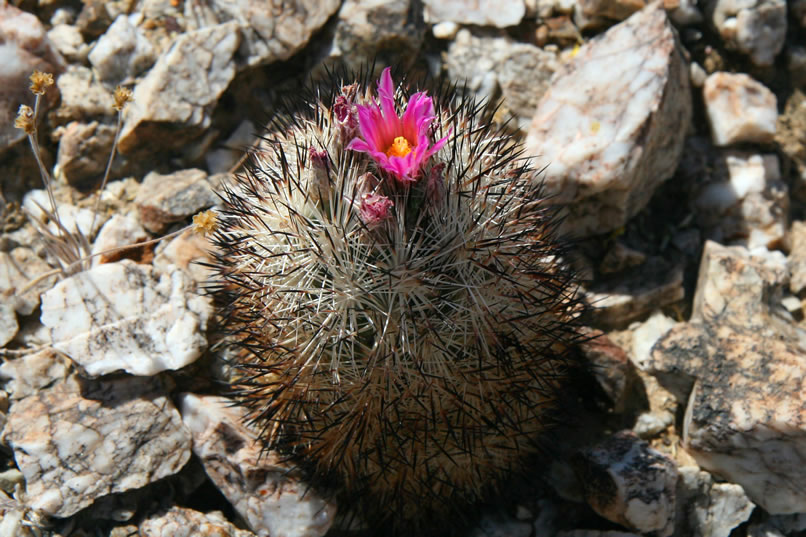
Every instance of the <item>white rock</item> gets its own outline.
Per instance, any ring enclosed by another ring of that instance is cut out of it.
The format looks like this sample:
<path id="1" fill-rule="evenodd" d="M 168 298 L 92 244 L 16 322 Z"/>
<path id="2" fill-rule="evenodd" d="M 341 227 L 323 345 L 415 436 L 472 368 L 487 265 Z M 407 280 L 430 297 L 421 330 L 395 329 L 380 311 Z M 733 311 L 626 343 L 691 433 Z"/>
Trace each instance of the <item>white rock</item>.
<path id="1" fill-rule="evenodd" d="M 57 236 L 61 234 L 62 228 L 72 234 L 79 232 L 86 237 L 91 237 L 105 221 L 106 217 L 100 214 L 96 217 L 94 211 L 90 209 L 79 208 L 65 203 L 57 203 L 55 215 L 59 217 L 59 224 L 49 216 L 53 211 L 48 195 L 45 190 L 30 190 L 23 198 L 22 207 L 34 218 L 45 224 L 49 232 Z M 89 229 L 94 225 L 93 230 Z"/>
<path id="2" fill-rule="evenodd" d="M 56 24 L 47 32 L 48 38 L 58 51 L 67 59 L 72 62 L 83 62 L 87 57 L 89 50 L 88 44 L 86 45 L 80 32 L 75 26 L 68 24 Z"/>
<path id="3" fill-rule="evenodd" d="M 633 331 L 633 336 L 632 353 L 631 358 L 634 364 L 641 370 L 645 370 L 650 356 L 650 351 L 655 343 L 659 339 L 674 326 L 676 322 L 659 311 L 656 311 L 649 318 Z"/>
<path id="4" fill-rule="evenodd" d="M 138 29 L 136 25 L 139 15 L 119 15 L 108 29 L 98 40 L 89 54 L 88 59 L 98 73 L 100 80 L 108 84 L 113 85 L 132 79 L 150 67 L 154 63 L 156 56 L 156 51 L 143 32 Z"/>
<path id="5" fill-rule="evenodd" d="M 449 21 L 461 24 L 469 24 L 483 26 L 493 26 L 501 28 L 518 25 L 525 15 L 526 11 L 524 0 L 423 0 L 425 7 L 425 14 L 427 22 L 436 23 Z"/>
<path id="6" fill-rule="evenodd" d="M 767 88 L 744 73 L 738 74 L 719 72 L 709 75 L 704 84 L 703 93 L 706 110 L 711 127 L 712 139 L 715 145 L 724 146 L 742 142 L 771 142 L 776 134 L 777 102 L 775 95 Z"/>
<path id="7" fill-rule="evenodd" d="M 106 254 L 101 254 L 103 252 L 125 246 L 133 245 L 148 240 L 150 236 L 135 218 L 115 214 L 109 219 L 100 230 L 93 244 L 91 252 L 94 255 L 92 263 L 96 265 L 107 261 L 110 256 L 115 257 L 114 253 Z"/>
<path id="8" fill-rule="evenodd" d="M 252 145 L 255 141 L 257 137 L 257 130 L 252 122 L 248 120 L 244 120 L 239 125 L 225 141 L 221 143 L 221 148 L 210 151 L 205 157 L 209 174 L 223 173 L 228 172 L 239 160 L 244 155 L 244 150 Z"/>
<path id="9" fill-rule="evenodd" d="M 25 499 L 28 506 L 59 517 L 67 517 L 92 504 L 94 500 L 106 495 L 141 487 L 179 471 L 189 459 L 191 438 L 178 413 L 165 393 L 162 383 L 149 378 L 125 377 L 107 381 L 83 382 L 72 376 L 14 403 L 10 409 L 1 440 L 12 447 L 17 465 L 25 477 L 26 489 Z"/>
<path id="10" fill-rule="evenodd" d="M 696 62 L 692 61 L 690 65 L 690 79 L 693 87 L 700 88 L 704 86 L 707 74 L 703 67 Z"/>
<path id="11" fill-rule="evenodd" d="M 56 81 L 61 98 L 61 103 L 55 114 L 60 120 L 66 122 L 72 120 L 83 119 L 114 114 L 114 98 L 112 92 L 95 79 L 90 69 L 81 65 L 72 64 Z"/>
<path id="12" fill-rule="evenodd" d="M 272 452 L 263 452 L 261 443 L 256 441 L 254 433 L 243 425 L 244 413 L 231 405 L 231 401 L 220 397 L 183 394 L 179 403 L 184 422 L 193 435 L 193 452 L 201 460 L 208 475 L 254 532 L 261 537 L 323 537 L 333 522 L 336 506 L 320 498 L 315 491 L 302 481 L 289 464 L 280 462 L 280 457 Z"/>
<path id="13" fill-rule="evenodd" d="M 731 151 L 724 154 L 724 165 L 727 171 L 727 181 L 703 183 L 696 192 L 694 202 L 698 222 L 708 238 L 727 244 L 741 244 L 751 249 L 760 248 L 775 248 L 781 243 L 786 232 L 789 201 L 786 184 L 782 181 L 777 154 L 760 155 Z"/>
<path id="14" fill-rule="evenodd" d="M 150 267 L 124 260 L 117 263 L 103 264 L 64 280 L 42 296 L 42 323 L 49 328 L 55 348 L 67 354 L 91 376 L 102 375 L 122 370 L 134 375 L 154 375 L 165 370 L 174 370 L 188 365 L 199 357 L 207 344 L 205 332 L 212 308 L 208 300 L 194 293 L 194 285 L 182 271 L 176 269 L 169 275 L 159 275 Z"/>
<path id="15" fill-rule="evenodd" d="M 700 470 L 695 466 L 679 467 L 681 499 L 686 504 L 685 511 L 688 517 L 686 521 L 691 537 L 728 537 L 734 528 L 748 520 L 755 506 L 748 498 L 741 486 L 730 483 L 715 483 L 710 474 Z"/>
<path id="16" fill-rule="evenodd" d="M 72 368 L 70 362 L 60 354 L 53 350 L 48 348 L 11 360 L 4 361 L 0 366 L 0 378 L 5 381 L 5 388 L 8 392 L 11 400 L 19 400 L 35 394 L 48 386 L 64 380 L 68 377 Z"/>
<path id="17" fill-rule="evenodd" d="M 196 232 L 188 230 L 172 240 L 166 245 L 160 244 L 153 262 L 155 268 L 164 272 L 169 272 L 173 270 L 172 266 L 178 267 L 183 270 L 200 285 L 209 282 L 212 270 L 200 264 L 200 261 L 209 263 L 213 261 L 210 255 L 213 246 L 209 240 Z"/>
<path id="18" fill-rule="evenodd" d="M 783 47 L 787 29 L 787 6 L 785 0 L 708 0 L 706 8 L 710 14 L 711 21 L 728 47 L 736 49 L 749 56 L 752 62 L 760 66 L 772 65 L 777 55 Z"/>
<path id="19" fill-rule="evenodd" d="M 459 25 L 451 20 L 437 23 L 433 26 L 432 31 L 435 38 L 445 40 L 453 40 L 459 29 Z"/>
<path id="20" fill-rule="evenodd" d="M 541 156 L 539 166 L 546 165 L 545 184 L 549 193 L 557 196 L 556 201 L 569 204 L 569 215 L 565 222 L 566 229 L 579 237 L 602 233 L 618 228 L 646 205 L 657 187 L 672 175 L 677 166 L 691 114 L 691 100 L 687 65 L 682 56 L 675 32 L 661 7 L 654 3 L 581 47 L 572 61 L 557 72 L 533 119 L 526 142 L 528 153 Z"/>
<path id="21" fill-rule="evenodd" d="M 247 530 L 239 529 L 227 520 L 220 511 L 216 511 L 204 513 L 183 507 L 174 506 L 169 509 L 149 516 L 139 525 L 137 536 L 142 537 L 254 537 L 253 533 Z"/>

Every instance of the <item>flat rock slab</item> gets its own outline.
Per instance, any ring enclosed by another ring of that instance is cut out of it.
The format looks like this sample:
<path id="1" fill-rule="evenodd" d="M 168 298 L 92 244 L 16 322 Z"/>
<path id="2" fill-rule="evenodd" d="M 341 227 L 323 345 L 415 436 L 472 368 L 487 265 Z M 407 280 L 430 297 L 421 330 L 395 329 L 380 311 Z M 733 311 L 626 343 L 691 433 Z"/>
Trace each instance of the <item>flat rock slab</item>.
<path id="1" fill-rule="evenodd" d="M 58 517 L 67 517 L 92 504 L 95 499 L 110 494 L 138 488 L 179 471 L 189 459 L 191 438 L 160 382 L 150 379 L 129 377 L 115 380 L 82 382 L 73 376 L 11 405 L 2 439 L 12 447 L 17 465 L 25 477 L 27 506 Z"/>
<path id="2" fill-rule="evenodd" d="M 674 173 L 681 153 L 692 110 L 687 67 L 675 32 L 661 6 L 653 3 L 581 47 L 571 62 L 557 71 L 533 118 L 526 143 L 529 154 L 537 155 L 539 168 L 546 164 L 545 181 L 548 192 L 555 195 L 558 202 L 569 204 L 569 215 L 564 222 L 566 230 L 578 236 L 588 236 L 607 232 L 623 226 L 628 219 L 645 207 L 657 187 Z"/>
<path id="3" fill-rule="evenodd" d="M 649 360 L 649 368 L 681 402 L 688 402 L 684 422 L 683 439 L 685 448 L 704 469 L 742 486 L 752 501 L 773 514 L 806 512 L 806 402 L 806 333 L 783 315 L 780 303 L 781 290 L 787 283 L 786 269 L 762 258 L 753 258 L 741 247 L 728 248 L 709 241 L 705 248 L 690 322 L 676 325 L 656 343 Z"/>
<path id="4" fill-rule="evenodd" d="M 193 452 L 201 461 L 209 477 L 259 537 L 322 537 L 332 525 L 336 510 L 335 505 L 321 498 L 309 485 L 302 481 L 291 465 L 281 462 L 277 453 L 262 451 L 262 443 L 257 440 L 253 432 L 243 425 L 244 414 L 232 406 L 232 402 L 220 397 L 183 394 L 179 404 L 183 419 L 193 435 Z"/>
<path id="5" fill-rule="evenodd" d="M 207 299 L 196 294 L 194 283 L 179 268 L 168 274 L 160 274 L 151 267 L 124 260 L 117 263 L 103 264 L 64 280 L 43 295 L 41 321 L 50 331 L 55 348 L 65 353 L 85 370 L 88 376 L 98 376 L 121 370 L 134 375 L 153 375 L 162 371 L 179 369 L 196 360 L 207 346 L 205 331 L 213 308 Z"/>

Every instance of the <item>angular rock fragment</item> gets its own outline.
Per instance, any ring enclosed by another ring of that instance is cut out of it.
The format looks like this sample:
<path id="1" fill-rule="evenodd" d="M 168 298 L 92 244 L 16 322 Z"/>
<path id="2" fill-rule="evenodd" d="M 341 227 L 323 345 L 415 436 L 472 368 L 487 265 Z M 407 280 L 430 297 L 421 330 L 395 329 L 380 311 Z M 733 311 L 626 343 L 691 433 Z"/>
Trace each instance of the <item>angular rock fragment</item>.
<path id="1" fill-rule="evenodd" d="M 716 72 L 707 77 L 703 89 L 704 99 L 714 145 L 723 146 L 744 142 L 753 142 L 766 143 L 772 141 L 776 133 L 777 103 L 775 95 L 767 88 L 744 73 L 734 73 Z"/>
<path id="2" fill-rule="evenodd" d="M 165 175 L 154 172 L 149 173 L 144 179 L 140 191 L 135 199 L 135 203 L 139 209 L 141 222 L 147 230 L 157 233 L 162 232 L 168 224 L 182 220 L 198 212 L 215 204 L 218 200 L 204 171 L 196 169 L 188 169 Z"/>
<path id="3" fill-rule="evenodd" d="M 526 10 L 524 0 L 424 0 L 426 20 L 431 23 L 437 23 L 445 21 L 449 21 L 461 24 L 469 24 L 481 26 L 492 26 L 501 28 L 518 25 L 524 17 Z"/>
<path id="4" fill-rule="evenodd" d="M 26 503 L 30 507 L 58 517 L 67 517 L 92 504 L 94 500 L 108 494 L 138 488 L 179 471 L 189 458 L 191 439 L 170 399 L 165 396 L 160 382 L 150 379 L 128 377 L 114 380 L 83 382 L 74 376 L 12 404 L 2 439 L 13 448 L 16 462 L 26 479 Z"/>
<path id="5" fill-rule="evenodd" d="M 30 282 L 53 269 L 48 264 L 27 247 L 18 247 L 8 252 L 0 252 L 0 295 L 6 295 L 5 301 L 12 306 L 20 315 L 31 315 L 40 303 L 40 295 L 55 284 L 58 276 L 54 275 L 44 279 L 20 295 L 19 291 L 27 287 Z"/>
<path id="6" fill-rule="evenodd" d="M 791 274 L 790 285 L 790 290 L 795 294 L 801 294 L 806 287 L 806 222 L 801 221 L 797 221 L 792 223 L 789 233 L 790 250 L 790 254 L 788 258 L 788 266 Z"/>
<path id="7" fill-rule="evenodd" d="M 692 537 L 728 537 L 735 528 L 749 519 L 755 506 L 748 498 L 741 486 L 730 483 L 716 483 L 711 475 L 707 472 L 699 470 L 696 466 L 686 466 L 679 469 L 681 494 L 679 500 L 682 505 L 682 514 L 681 529 Z"/>
<path id="8" fill-rule="evenodd" d="M 620 432 L 574 458 L 574 465 L 588 502 L 596 512 L 607 519 L 643 533 L 652 532 L 660 537 L 668 537 L 674 530 L 676 488 L 678 477 L 675 463 L 629 432 Z"/>
<path id="9" fill-rule="evenodd" d="M 116 113 L 113 107 L 114 103 L 113 93 L 94 78 L 92 71 L 88 68 L 80 65 L 73 64 L 55 81 L 61 95 L 61 102 L 59 107 L 53 111 L 52 116 L 56 121 L 67 122 L 74 120 L 84 120 L 106 116 L 111 116 Z"/>
<path id="10" fill-rule="evenodd" d="M 55 79 L 65 66 L 64 59 L 47 38 L 45 28 L 35 15 L 21 10 L 8 2 L 1 2 L 0 7 L 0 153 L 25 137 L 25 132 L 13 126 L 20 104 L 33 105 L 34 97 L 28 89 L 28 78 L 35 69 L 53 74 Z M 49 104 L 52 99 L 46 98 L 44 103 Z M 50 91 L 50 97 L 55 97 L 54 92 Z"/>
<path id="11" fill-rule="evenodd" d="M 212 112 L 218 100 L 236 74 L 233 56 L 240 43 L 239 25 L 233 21 L 189 32 L 180 36 L 169 50 L 158 59 L 156 63 L 134 90 L 134 101 L 125 108 L 125 121 L 120 136 L 120 151 L 126 154 L 143 145 L 150 145 L 151 149 L 170 150 L 177 149 L 204 132 L 210 125 Z"/>
<path id="12" fill-rule="evenodd" d="M 73 369 L 69 361 L 59 353 L 51 349 L 44 349 L 12 360 L 4 361 L 0 366 L 0 379 L 6 381 L 5 386 L 11 400 L 16 401 L 35 394 L 40 390 L 68 378 Z"/>
<path id="13" fill-rule="evenodd" d="M 451 79 L 461 84 L 467 84 L 468 88 L 484 98 L 493 98 L 500 87 L 503 98 L 503 104 L 507 111 L 514 115 L 525 130 L 528 126 L 541 98 L 548 89 L 550 79 L 559 66 L 556 54 L 527 43 L 518 43 L 506 36 L 489 36 L 481 34 L 475 35 L 470 30 L 462 29 L 458 33 L 453 43 L 449 46 L 445 61 L 446 68 Z"/>
<path id="14" fill-rule="evenodd" d="M 565 222 L 566 230 L 578 236 L 587 236 L 606 232 L 620 227 L 645 206 L 658 186 L 672 175 L 678 163 L 691 114 L 691 100 L 687 68 L 675 32 L 660 4 L 652 4 L 580 48 L 573 60 L 556 73 L 533 118 L 526 144 L 529 154 L 540 155 L 546 165 L 545 182 L 548 191 L 557 196 L 557 201 L 568 204 L 569 214 Z"/>
<path id="15" fill-rule="evenodd" d="M 14 338 L 18 331 L 19 327 L 13 305 L 13 301 L 10 300 L 10 293 L 0 293 L 0 347 L 4 346 Z"/>
<path id="16" fill-rule="evenodd" d="M 704 5 L 711 21 L 728 48 L 732 48 L 748 55 L 753 63 L 760 66 L 772 65 L 777 55 L 783 48 L 787 30 L 787 5 L 785 0 L 707 0 Z"/>
<path id="17" fill-rule="evenodd" d="M 153 253 L 149 250 L 147 254 L 142 247 L 136 247 L 138 243 L 147 241 L 150 237 L 137 220 L 131 217 L 115 214 L 108 220 L 100 230 L 92 246 L 93 265 L 113 262 L 124 258 L 142 262 L 144 258 L 153 259 Z M 133 247 L 122 250 L 117 249 L 127 246 Z"/>
<path id="18" fill-rule="evenodd" d="M 195 293 L 195 286 L 181 270 L 161 275 L 151 267 L 124 260 L 117 263 L 103 264 L 64 280 L 43 295 L 41 321 L 50 331 L 54 347 L 66 354 L 92 376 L 102 375 L 122 370 L 134 375 L 153 375 L 162 371 L 182 368 L 198 358 L 207 345 L 205 330 L 212 310 L 209 301 Z"/>
<path id="19" fill-rule="evenodd" d="M 60 175 L 70 184 L 74 186 L 81 186 L 87 183 L 92 185 L 100 184 L 115 140 L 116 127 L 112 125 L 101 124 L 96 121 L 89 123 L 83 123 L 73 121 L 66 126 L 60 138 L 57 156 L 57 164 Z"/>
<path id="20" fill-rule="evenodd" d="M 723 153 L 715 164 L 715 176 L 713 181 L 701 181 L 693 193 L 693 203 L 698 223 L 706 237 L 724 244 L 737 244 L 746 246 L 751 249 L 760 248 L 774 249 L 784 240 L 789 212 L 789 199 L 787 185 L 782 181 L 777 154 L 762 155 L 731 151 Z"/>
<path id="21" fill-rule="evenodd" d="M 286 60 L 303 48 L 311 38 L 339 8 L 340 0 L 286 0 L 280 3 L 269 0 L 211 0 L 199 3 L 185 3 L 189 30 L 204 28 L 211 20 L 221 24 L 231 22 L 237 23 L 237 30 L 232 31 L 242 35 L 242 43 L 237 54 L 238 63 L 244 68 Z"/>
<path id="22" fill-rule="evenodd" d="M 261 444 L 255 440 L 254 433 L 244 426 L 242 412 L 225 399 L 219 397 L 184 394 L 180 401 L 180 410 L 186 425 L 193 432 L 193 452 L 202 462 L 209 477 L 227 498 L 255 533 L 262 537 L 281 535 L 288 537 L 323 537 L 333 522 L 336 510 L 335 506 L 321 498 L 285 463 L 274 453 L 262 453 Z"/>
<path id="23" fill-rule="evenodd" d="M 108 29 L 97 41 L 88 56 L 90 62 L 96 70 L 101 81 L 109 85 L 113 86 L 132 79 L 146 70 L 153 64 L 156 58 L 156 51 L 145 35 L 137 26 L 138 15 L 129 16 L 125 15 L 119 15 Z"/>
<path id="24" fill-rule="evenodd" d="M 255 537 L 253 532 L 237 528 L 226 519 L 220 512 L 216 511 L 205 513 L 182 507 L 174 507 L 148 517 L 139 525 L 139 537 Z"/>
<path id="25" fill-rule="evenodd" d="M 806 470 L 802 462 L 806 457 L 806 332 L 779 313 L 781 289 L 787 282 L 786 267 L 752 257 L 741 247 L 728 248 L 709 241 L 705 245 L 691 321 L 677 325 L 658 341 L 651 354 L 649 368 L 680 401 L 688 402 L 684 420 L 683 441 L 686 449 L 704 469 L 742 486 L 751 500 L 773 514 L 806 512 Z"/>
<path id="26" fill-rule="evenodd" d="M 425 27 L 420 10 L 416 8 L 411 0 L 346 0 L 339 11 L 331 50 L 328 58 L 339 58 L 347 67 L 360 71 L 362 66 L 370 64 L 374 61 L 379 65 L 406 65 L 414 60 L 423 42 L 425 31 Z"/>

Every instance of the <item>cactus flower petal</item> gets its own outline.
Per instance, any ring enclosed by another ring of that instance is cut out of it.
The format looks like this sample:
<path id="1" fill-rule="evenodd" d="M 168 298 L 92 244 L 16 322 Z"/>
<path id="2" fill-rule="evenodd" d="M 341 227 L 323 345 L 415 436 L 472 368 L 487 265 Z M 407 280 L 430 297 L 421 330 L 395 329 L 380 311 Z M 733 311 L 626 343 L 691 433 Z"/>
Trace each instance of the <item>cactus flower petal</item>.
<path id="1" fill-rule="evenodd" d="M 447 136 L 432 144 L 429 133 L 432 122 L 435 118 L 433 102 L 426 92 L 419 92 L 411 95 L 403 115 L 399 116 L 395 108 L 394 91 L 395 89 L 388 66 L 382 73 L 378 86 L 379 102 L 374 100 L 368 105 L 357 105 L 358 111 L 359 135 L 348 144 L 348 149 L 366 153 L 374 159 L 380 168 L 390 173 L 403 183 L 411 183 L 417 181 L 421 173 L 422 165 L 447 142 Z"/>

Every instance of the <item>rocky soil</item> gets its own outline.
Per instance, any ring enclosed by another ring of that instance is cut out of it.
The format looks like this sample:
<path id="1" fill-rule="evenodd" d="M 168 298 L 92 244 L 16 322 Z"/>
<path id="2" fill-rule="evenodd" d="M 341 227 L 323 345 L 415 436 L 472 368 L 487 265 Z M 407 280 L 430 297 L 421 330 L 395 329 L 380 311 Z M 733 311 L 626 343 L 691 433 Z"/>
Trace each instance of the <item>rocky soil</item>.
<path id="1" fill-rule="evenodd" d="M 216 190 L 238 166 L 274 109 L 306 79 L 338 67 L 358 68 L 373 60 L 414 76 L 445 77 L 500 105 L 497 116 L 536 159 L 548 191 L 567 208 L 564 230 L 579 240 L 575 265 L 584 280 L 582 291 L 595 308 L 585 320 L 593 339 L 582 349 L 596 374 L 597 395 L 584 398 L 569 425 L 556 434 L 551 460 L 527 479 L 532 485 L 485 506 L 469 537 L 606 537 L 627 536 L 777 537 L 806 535 L 806 322 L 806 0 L 788 0 L 237 0 L 0 1 L 0 537 L 238 536 L 313 537 L 348 534 L 333 502 L 318 494 L 274 454 L 262 455 L 254 434 L 216 392 L 222 351 L 210 329 L 215 312 L 200 290 L 206 279 L 207 240 L 184 229 L 194 214 L 217 204 Z M 40 101 L 38 134 L 43 161 L 55 178 L 54 191 L 63 228 L 93 238 L 93 259 L 63 278 L 47 235 L 61 232 L 42 210 L 50 203 L 24 132 L 13 127 L 19 104 L 34 104 L 27 77 L 35 70 L 53 73 L 55 82 Z M 134 96 L 122 116 L 117 152 L 96 213 L 95 198 L 117 133 L 114 88 L 131 87 Z"/>

